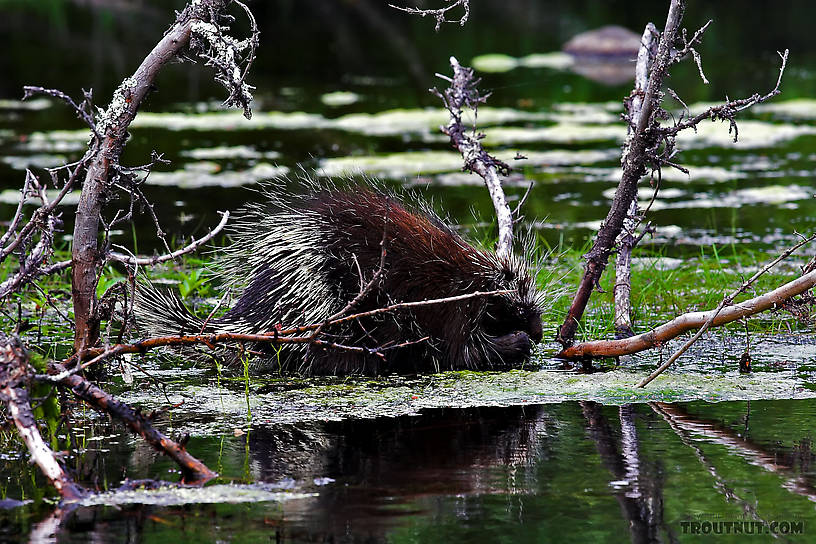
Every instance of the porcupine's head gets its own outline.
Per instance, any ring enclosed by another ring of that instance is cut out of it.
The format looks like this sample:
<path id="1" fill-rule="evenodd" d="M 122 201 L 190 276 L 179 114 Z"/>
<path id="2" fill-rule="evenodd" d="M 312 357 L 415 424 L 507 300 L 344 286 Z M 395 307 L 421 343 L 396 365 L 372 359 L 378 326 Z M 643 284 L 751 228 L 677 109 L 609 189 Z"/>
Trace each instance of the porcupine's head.
<path id="1" fill-rule="evenodd" d="M 495 261 L 495 290 L 510 291 L 507 294 L 489 297 L 484 301 L 484 305 L 481 309 L 481 325 L 479 333 L 483 338 L 486 356 L 490 358 L 494 355 L 504 364 L 516 364 L 528 358 L 533 345 L 542 341 L 543 332 L 541 319 L 543 296 L 536 288 L 535 280 L 525 262 L 516 256 L 502 256 L 490 255 Z"/>

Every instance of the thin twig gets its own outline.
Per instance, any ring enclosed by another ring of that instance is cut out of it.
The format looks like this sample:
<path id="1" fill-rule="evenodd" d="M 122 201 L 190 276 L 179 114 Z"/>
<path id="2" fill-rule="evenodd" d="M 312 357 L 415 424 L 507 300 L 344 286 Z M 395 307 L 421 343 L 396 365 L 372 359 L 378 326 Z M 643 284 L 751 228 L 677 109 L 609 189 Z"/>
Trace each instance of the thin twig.
<path id="1" fill-rule="evenodd" d="M 436 21 L 435 27 L 435 31 L 439 31 L 443 23 L 448 22 L 458 22 L 460 26 L 464 26 L 468 19 L 470 14 L 470 9 L 469 0 L 446 0 L 447 4 L 445 7 L 436 9 L 424 9 L 400 6 L 389 4 L 389 7 L 411 14 L 416 14 L 425 17 L 429 15 L 434 17 Z M 447 13 L 460 6 L 463 8 L 463 15 L 457 20 L 447 20 Z"/>
<path id="2" fill-rule="evenodd" d="M 124 263 L 130 265 L 153 265 L 172 260 L 194 251 L 209 241 L 223 229 L 227 222 L 230 216 L 229 211 L 219 212 L 222 216 L 221 220 L 215 228 L 205 236 L 195 240 L 186 246 L 170 253 L 151 257 L 136 257 L 115 252 L 108 252 L 107 256 L 108 260 L 112 260 Z"/>
<path id="3" fill-rule="evenodd" d="M 37 380 L 48 382 L 59 382 L 67 376 L 71 375 L 109 358 L 124 353 L 142 353 L 158 347 L 204 344 L 209 347 L 226 342 L 246 342 L 280 344 L 305 344 L 328 345 L 328 343 L 313 339 L 309 336 L 295 336 L 305 332 L 312 331 L 321 327 L 334 325 L 357 319 L 406 309 L 460 301 L 478 297 L 509 295 L 513 290 L 499 290 L 495 291 L 476 292 L 444 298 L 410 302 L 397 303 L 381 308 L 337 318 L 328 323 L 324 322 L 282 330 L 259 333 L 235 333 L 219 332 L 196 335 L 182 335 L 155 337 L 138 341 L 130 344 L 116 344 L 107 349 L 93 348 L 84 351 L 83 358 L 93 357 L 80 365 L 75 364 L 79 358 L 76 353 L 64 361 L 60 367 L 69 369 L 64 374 L 50 375 L 36 375 Z"/>

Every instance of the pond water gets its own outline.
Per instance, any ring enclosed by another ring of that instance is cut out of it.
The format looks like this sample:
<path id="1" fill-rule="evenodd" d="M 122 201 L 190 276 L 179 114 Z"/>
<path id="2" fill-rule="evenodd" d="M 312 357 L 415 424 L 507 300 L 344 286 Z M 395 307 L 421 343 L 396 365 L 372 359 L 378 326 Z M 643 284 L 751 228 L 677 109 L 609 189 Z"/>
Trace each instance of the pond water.
<path id="1" fill-rule="evenodd" d="M 814 341 L 808 335 L 770 338 L 756 348 L 756 382 L 746 383 L 731 371 L 740 352 L 719 341 L 702 345 L 678 370 L 684 381 L 660 385 L 652 396 L 634 393 L 635 376 L 611 370 L 601 383 L 584 387 L 583 375 L 556 373 L 557 364 L 544 358 L 532 373 L 390 381 L 303 383 L 255 383 L 248 401 L 240 384 L 213 387 L 214 375 L 150 367 L 169 382 L 167 398 L 146 379 L 133 389 L 118 385 L 124 398 L 150 409 L 176 405 L 160 421 L 165 429 L 192 435 L 187 447 L 224 477 L 217 487 L 184 495 L 119 492 L 105 505 L 66 506 L 57 511 L 43 498 L 52 496 L 10 436 L 2 435 L 0 541 L 34 541 L 59 526 L 58 541 L 403 542 L 600 542 L 699 541 L 704 530 L 759 532 L 755 540 L 802 541 L 814 538 L 816 469 L 812 465 Z M 252 5 L 264 33 L 254 78 L 256 100 L 252 121 L 219 108 L 220 93 L 205 69 L 186 64 L 169 67 L 133 125 L 124 164 L 145 164 L 155 149 L 172 162 L 151 172 L 144 187 L 173 242 L 203 233 L 218 222 L 217 212 L 258 197 L 250 190 L 263 180 L 306 173 L 319 178 L 371 175 L 418 191 L 478 239 L 490 239 L 491 202 L 478 177 L 461 172 L 461 162 L 437 128 L 447 120 L 428 87 L 445 85 L 433 73 L 449 73 L 448 56 L 479 69 L 482 90 L 493 92 L 477 117 L 487 147 L 515 168 L 505 184 L 512 205 L 535 182 L 524 207 L 526 223 L 551 247 L 582 247 L 605 215 L 619 176 L 620 146 L 626 132 L 618 117 L 632 84 L 596 82 L 559 50 L 577 32 L 615 22 L 639 33 L 648 20 L 663 26 L 666 6 L 661 2 L 540 2 L 529 0 L 478 1 L 467 26 L 447 25 L 434 34 L 432 21 L 395 12 L 372 1 L 282 0 Z M 780 97 L 741 115 L 738 144 L 725 123 L 707 123 L 679 139 L 679 160 L 691 173 L 664 170 L 660 195 L 649 213 L 657 234 L 643 243 L 667 257 L 698 255 L 713 245 L 772 252 L 816 228 L 813 177 L 816 170 L 816 45 L 811 26 L 816 7 L 803 1 L 777 4 L 728 1 L 690 4 L 685 22 L 691 29 L 715 19 L 700 50 L 709 84 L 704 86 L 691 63 L 675 67 L 669 84 L 695 113 L 713 101 L 769 91 L 777 80 L 780 50 L 792 50 Z M 60 88 L 76 97 L 92 86 L 100 106 L 153 45 L 181 2 L 0 2 L 0 29 L 7 45 L 0 67 L 0 222 L 13 214 L 26 168 L 37 171 L 81 157 L 88 135 L 69 110 L 50 100 L 19 101 L 24 83 Z M 179 479 L 170 463 L 104 420 L 76 418 L 57 444 L 80 450 L 66 459 L 81 482 L 98 489 L 116 489 L 125 478 Z M 141 215 L 132 230 L 113 232 L 113 241 L 146 254 L 161 247 L 150 216 Z M 647 355 L 626 363 L 632 373 L 654 368 L 656 356 Z M 705 370 L 728 384 L 720 389 L 693 372 L 702 361 Z M 75 194 L 65 205 L 65 233 L 70 233 Z M 679 116 L 683 106 L 668 98 L 666 106 Z M 645 182 L 641 200 L 652 198 Z"/>
<path id="2" fill-rule="evenodd" d="M 252 489 L 235 485 L 209 487 L 209 494 L 144 491 L 101 496 L 113 505 L 63 507 L 60 542 L 176 541 L 181 542 L 479 542 L 609 542 L 698 541 L 703 535 L 730 542 L 743 541 L 737 531 L 755 535 L 753 541 L 801 542 L 812 539 L 816 478 L 811 433 L 816 403 L 806 400 L 774 401 L 662 403 L 608 406 L 589 401 L 507 407 L 438 409 L 404 417 L 257 425 L 246 435 L 226 434 L 192 438 L 187 446 L 229 479 L 257 482 Z M 117 484 L 125 471 L 130 478 L 176 478 L 175 470 L 145 446 L 100 424 L 74 430 L 86 446 L 69 464 L 100 486 Z M 47 508 L 28 505 L 3 512 L 0 534 L 4 541 L 26 541 L 29 534 L 46 534 L 55 526 Z M 24 464 L 7 453 L 3 472 Z M 19 488 L 11 484 L 6 492 L 15 496 Z"/>

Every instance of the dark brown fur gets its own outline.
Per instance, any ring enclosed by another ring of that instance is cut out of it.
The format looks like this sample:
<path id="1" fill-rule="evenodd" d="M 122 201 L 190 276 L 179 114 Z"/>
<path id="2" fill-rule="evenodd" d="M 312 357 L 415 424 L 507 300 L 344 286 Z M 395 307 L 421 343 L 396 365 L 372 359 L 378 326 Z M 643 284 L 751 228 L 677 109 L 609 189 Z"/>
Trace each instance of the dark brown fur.
<path id="1" fill-rule="evenodd" d="M 525 265 L 515 258 L 501 259 L 494 254 L 473 248 L 434 214 L 370 186 L 345 187 L 317 186 L 308 195 L 268 195 L 279 212 L 262 205 L 249 208 L 235 231 L 235 244 L 221 266 L 237 280 L 249 278 L 238 301 L 222 318 L 212 321 L 207 330 L 266 331 L 278 323 L 285 327 L 322 321 L 354 299 L 379 268 L 384 241 L 385 255 L 382 279 L 351 312 L 362 312 L 396 303 L 451 297 L 481 291 L 513 290 L 507 294 L 401 310 L 323 328 L 320 338 L 328 342 L 371 349 L 368 354 L 311 346 L 272 356 L 275 365 L 309 374 L 369 374 L 408 373 L 454 369 L 488 369 L 523 363 L 529 356 L 533 343 L 542 340 L 540 298 Z M 292 229 L 298 229 L 303 241 L 283 242 Z M 258 241 L 258 229 L 265 229 L 264 239 Z M 322 293 L 319 303 L 312 295 L 316 292 Z M 308 274 L 298 267 L 310 266 Z"/>

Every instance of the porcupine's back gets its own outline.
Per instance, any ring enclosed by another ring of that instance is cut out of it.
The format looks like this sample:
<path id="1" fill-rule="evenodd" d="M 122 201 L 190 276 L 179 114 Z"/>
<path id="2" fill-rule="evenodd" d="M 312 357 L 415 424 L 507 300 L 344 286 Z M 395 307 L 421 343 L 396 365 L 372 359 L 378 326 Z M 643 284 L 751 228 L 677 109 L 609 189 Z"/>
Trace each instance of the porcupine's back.
<path id="1" fill-rule="evenodd" d="M 286 367 L 310 374 L 411 372 L 457 368 L 488 368 L 523 361 L 529 354 L 531 343 L 541 339 L 540 311 L 534 284 L 523 264 L 512 258 L 503 260 L 472 247 L 429 210 L 368 185 L 343 188 L 312 184 L 310 192 L 294 196 L 275 186 L 264 193 L 268 203 L 249 206 L 233 229 L 234 241 L 218 265 L 219 273 L 233 286 L 244 290 L 235 305 L 222 317 L 212 321 L 209 328 L 237 332 L 264 332 L 280 325 L 284 327 L 321 322 L 345 307 L 380 268 L 383 243 L 386 247 L 382 279 L 350 312 L 355 313 L 397 303 L 448 297 L 480 291 L 512 289 L 511 295 L 473 298 L 463 301 L 395 311 L 324 328 L 320 336 L 325 342 L 380 350 L 381 355 L 317 347 L 289 349 L 282 361 Z"/>

